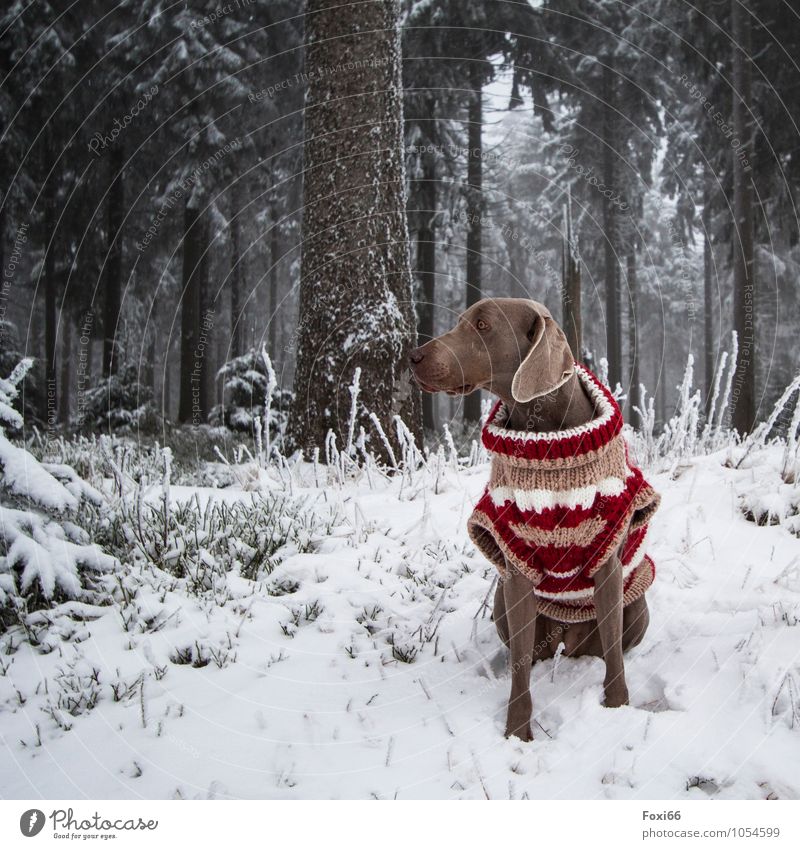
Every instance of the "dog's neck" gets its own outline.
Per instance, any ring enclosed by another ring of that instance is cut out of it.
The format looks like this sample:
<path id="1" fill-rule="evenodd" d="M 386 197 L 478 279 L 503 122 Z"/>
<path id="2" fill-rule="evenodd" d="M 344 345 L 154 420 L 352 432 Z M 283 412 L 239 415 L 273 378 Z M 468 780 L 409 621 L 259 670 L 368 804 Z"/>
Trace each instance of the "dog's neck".
<path id="1" fill-rule="evenodd" d="M 593 419 L 596 413 L 593 403 L 587 394 L 576 372 L 562 385 L 549 394 L 538 397 L 527 403 L 521 403 L 514 400 L 510 391 L 499 395 L 510 413 L 503 426 L 508 429 L 529 432 L 538 432 L 559 431 L 585 424 Z"/>

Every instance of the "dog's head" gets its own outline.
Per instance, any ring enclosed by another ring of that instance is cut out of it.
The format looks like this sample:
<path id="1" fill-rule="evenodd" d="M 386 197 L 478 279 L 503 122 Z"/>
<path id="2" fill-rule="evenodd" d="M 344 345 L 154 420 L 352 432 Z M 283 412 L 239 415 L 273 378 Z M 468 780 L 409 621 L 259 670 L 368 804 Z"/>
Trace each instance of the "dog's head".
<path id="1" fill-rule="evenodd" d="M 412 372 L 420 386 L 427 392 L 445 391 L 449 394 L 467 394 L 479 388 L 487 389 L 503 399 L 524 403 L 551 392 L 566 382 L 574 373 L 574 358 L 564 334 L 544 305 L 532 300 L 513 298 L 485 298 L 461 314 L 455 327 L 446 333 L 413 350 L 409 355 Z"/>

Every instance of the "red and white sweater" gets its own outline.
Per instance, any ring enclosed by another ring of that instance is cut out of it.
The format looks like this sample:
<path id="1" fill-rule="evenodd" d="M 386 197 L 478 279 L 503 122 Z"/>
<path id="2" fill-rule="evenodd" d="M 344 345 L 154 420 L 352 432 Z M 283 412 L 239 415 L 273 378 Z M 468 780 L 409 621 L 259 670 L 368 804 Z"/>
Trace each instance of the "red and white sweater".
<path id="1" fill-rule="evenodd" d="M 541 613 L 560 622 L 579 622 L 595 618 L 593 575 L 621 543 L 620 557 L 623 568 L 623 605 L 627 605 L 642 595 L 654 580 L 655 566 L 644 550 L 648 524 L 661 499 L 630 460 L 622 431 L 622 415 L 610 391 L 587 369 L 576 363 L 576 373 L 595 405 L 596 418 L 583 425 L 561 431 L 525 432 L 503 429 L 508 412 L 503 402 L 496 403 L 483 430 L 482 441 L 492 457 L 490 481 L 467 523 L 471 540 L 505 577 L 507 560 L 532 581 Z"/>

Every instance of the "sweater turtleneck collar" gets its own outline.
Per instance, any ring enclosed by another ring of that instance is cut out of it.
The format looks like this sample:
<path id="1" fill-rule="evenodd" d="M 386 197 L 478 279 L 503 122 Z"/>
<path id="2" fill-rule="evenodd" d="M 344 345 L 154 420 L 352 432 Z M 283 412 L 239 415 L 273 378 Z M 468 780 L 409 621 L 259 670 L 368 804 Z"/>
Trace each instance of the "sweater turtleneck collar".
<path id="1" fill-rule="evenodd" d="M 623 421 L 619 407 L 608 389 L 585 367 L 576 362 L 575 371 L 593 403 L 596 411 L 595 417 L 587 423 L 563 430 L 542 432 L 510 430 L 503 427 L 508 418 L 508 409 L 503 401 L 498 401 L 490 413 L 482 432 L 482 442 L 488 451 L 511 458 L 532 461 L 541 461 L 578 459 L 583 455 L 604 447 L 621 432 Z"/>

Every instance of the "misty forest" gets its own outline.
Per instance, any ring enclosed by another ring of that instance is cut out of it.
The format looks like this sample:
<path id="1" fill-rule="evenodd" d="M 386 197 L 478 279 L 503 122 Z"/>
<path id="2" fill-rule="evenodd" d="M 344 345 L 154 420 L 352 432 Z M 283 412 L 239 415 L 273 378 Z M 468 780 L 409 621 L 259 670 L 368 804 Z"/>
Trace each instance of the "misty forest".
<path id="1" fill-rule="evenodd" d="M 406 0 L 74 0 L 8 0 L 0 12 L 0 795 L 6 798 L 800 798 L 800 661 L 795 646 L 800 607 L 800 376 L 796 341 L 800 318 L 800 11 L 787 0 Z M 602 712 L 600 660 L 557 658 L 535 665 L 534 743 L 502 739 L 507 659 L 490 617 L 497 570 L 470 543 L 464 524 L 490 473 L 481 433 L 493 396 L 422 393 L 409 368 L 409 351 L 450 329 L 465 309 L 484 298 L 530 298 L 545 304 L 564 330 L 575 359 L 596 373 L 621 405 L 629 450 L 664 499 L 649 532 L 655 568 L 649 636 L 627 659 L 631 705 Z"/>

